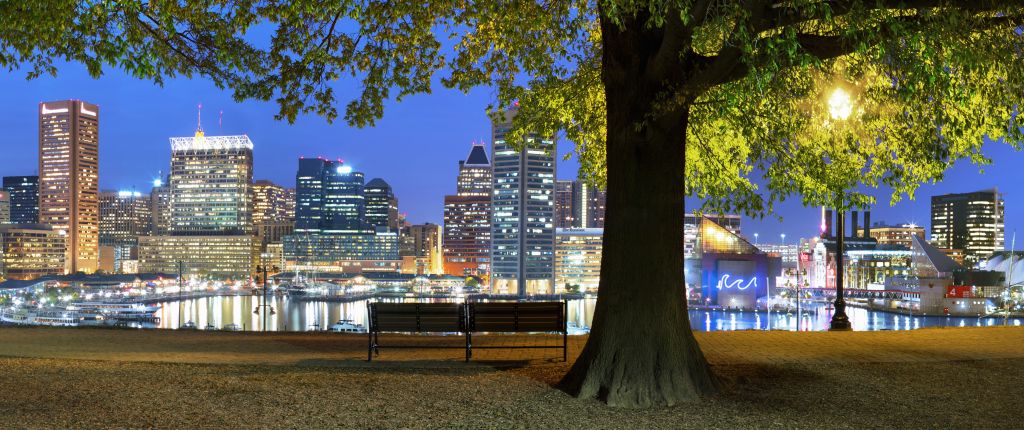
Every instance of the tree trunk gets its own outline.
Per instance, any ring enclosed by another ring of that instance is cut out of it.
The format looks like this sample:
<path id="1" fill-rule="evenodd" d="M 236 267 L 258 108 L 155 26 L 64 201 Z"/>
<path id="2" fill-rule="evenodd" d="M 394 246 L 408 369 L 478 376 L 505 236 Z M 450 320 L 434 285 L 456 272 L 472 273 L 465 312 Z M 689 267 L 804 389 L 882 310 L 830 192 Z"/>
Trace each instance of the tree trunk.
<path id="1" fill-rule="evenodd" d="M 683 235 L 684 209 L 684 147 L 689 110 L 687 105 L 651 116 L 653 102 L 664 89 L 664 81 L 650 75 L 654 58 L 662 42 L 660 30 L 644 29 L 642 25 L 628 25 L 623 29 L 603 22 L 603 74 L 607 104 L 607 201 L 600 286 L 591 333 L 582 353 L 562 382 L 562 389 L 583 398 L 598 398 L 612 406 L 639 407 L 671 405 L 715 392 L 716 383 L 690 328 L 685 296 Z"/>

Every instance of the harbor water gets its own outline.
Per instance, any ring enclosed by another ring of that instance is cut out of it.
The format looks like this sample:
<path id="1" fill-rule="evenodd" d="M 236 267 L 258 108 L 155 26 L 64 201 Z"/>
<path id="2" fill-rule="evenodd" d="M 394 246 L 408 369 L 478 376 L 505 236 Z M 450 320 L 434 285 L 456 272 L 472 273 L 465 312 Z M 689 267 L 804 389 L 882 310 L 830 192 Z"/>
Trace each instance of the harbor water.
<path id="1" fill-rule="evenodd" d="M 270 297 L 266 306 L 273 311 L 265 318 L 260 296 L 235 295 L 191 299 L 157 304 L 161 308 L 156 314 L 160 321 L 155 324 L 143 324 L 141 327 L 175 329 L 189 322 L 199 329 L 212 328 L 221 329 L 232 323 L 244 331 L 262 331 L 266 323 L 266 331 L 295 331 L 328 330 L 330 326 L 341 320 L 348 320 L 355 324 L 367 325 L 367 300 L 344 303 L 290 299 L 286 296 Z M 828 329 L 832 311 L 820 303 L 805 303 L 799 317 L 796 312 L 735 311 L 690 309 L 689 316 L 691 326 L 696 331 L 746 330 L 796 330 L 798 326 L 801 331 L 819 331 Z M 871 310 L 857 307 L 848 307 L 847 312 L 854 330 L 861 331 L 886 330 L 902 330 L 937 327 L 996 326 L 1004 324 L 1003 317 L 956 317 L 901 314 Z M 596 298 L 570 300 L 568 308 L 570 332 L 583 333 L 591 326 Z M 1024 319 L 1011 317 L 1005 320 L 1005 324 L 1019 326 L 1024 323 Z M 383 301 L 416 301 L 422 299 L 376 299 Z M 456 301 L 457 299 L 436 299 L 433 301 Z"/>

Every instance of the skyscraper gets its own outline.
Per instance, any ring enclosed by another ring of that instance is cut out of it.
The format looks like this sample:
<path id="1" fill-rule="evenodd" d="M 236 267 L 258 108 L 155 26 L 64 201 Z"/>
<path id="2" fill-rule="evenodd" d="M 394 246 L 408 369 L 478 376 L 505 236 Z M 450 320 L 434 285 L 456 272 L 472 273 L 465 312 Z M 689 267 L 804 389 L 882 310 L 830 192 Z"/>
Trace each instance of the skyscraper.
<path id="1" fill-rule="evenodd" d="M 67 239 L 66 271 L 94 273 L 98 267 L 99 252 L 98 151 L 99 123 L 98 106 L 77 100 L 39 103 L 39 223 L 53 226 L 55 230 L 65 232 Z"/>
<path id="2" fill-rule="evenodd" d="M 66 237 L 48 225 L 36 224 L 6 224 L 0 226 L 0 279 L 30 280 L 41 276 L 62 274 L 65 270 Z"/>
<path id="3" fill-rule="evenodd" d="M 456 195 L 445 195 L 444 206 L 443 269 L 445 273 L 460 276 L 483 276 L 489 272 L 491 233 L 491 197 L 493 177 L 492 167 L 482 144 L 473 144 L 466 160 L 460 160 Z"/>
<path id="4" fill-rule="evenodd" d="M 260 239 L 262 248 L 271 243 L 280 243 L 282 237 L 292 233 L 294 226 L 294 205 L 291 200 L 295 196 L 286 189 L 267 180 L 259 180 L 253 183 L 253 223 L 256 234 Z"/>
<path id="5" fill-rule="evenodd" d="M 295 233 L 282 237 L 286 270 L 342 271 L 356 273 L 364 271 L 398 271 L 400 266 L 398 251 L 398 232 L 375 228 L 368 223 L 366 217 L 367 208 L 363 173 L 355 171 L 340 160 L 336 162 L 320 158 L 312 159 L 301 158 L 296 176 Z"/>
<path id="6" fill-rule="evenodd" d="M 170 205 L 170 233 L 177 235 L 208 234 L 249 234 L 253 232 L 251 190 L 253 170 L 253 144 L 247 136 L 206 136 L 200 129 L 194 137 L 171 137 L 172 150 L 169 183 L 171 196 Z"/>
<path id="7" fill-rule="evenodd" d="M 399 227 L 398 222 L 398 202 L 391 187 L 387 182 L 380 178 L 375 178 L 367 183 L 364 190 L 365 196 L 365 218 L 370 227 L 381 227 L 396 231 Z"/>
<path id="8" fill-rule="evenodd" d="M 603 229 L 604 225 L 606 201 L 606 191 L 598 188 L 582 180 L 578 180 L 572 182 L 573 215 L 573 226 L 577 228 L 599 228 Z"/>
<path id="9" fill-rule="evenodd" d="M 575 181 L 567 180 L 557 180 L 555 190 L 555 227 L 562 229 L 575 227 L 577 226 L 574 219 L 576 206 L 574 203 L 573 194 L 575 186 Z"/>
<path id="10" fill-rule="evenodd" d="M 108 191 L 100 193 L 100 227 L 99 242 L 101 246 L 124 246 L 135 247 L 138 243 L 138 237 L 152 234 L 152 216 L 150 210 L 150 196 L 134 191 L 124 191 L 112 192 Z"/>
<path id="11" fill-rule="evenodd" d="M 492 124 L 493 184 L 491 261 L 491 281 L 493 292 L 524 295 L 537 294 L 549 294 L 554 292 L 554 196 L 556 172 L 555 154 L 557 146 L 553 136 L 528 135 L 522 148 L 518 149 L 505 139 L 516 111 L 503 112 Z"/>
<path id="12" fill-rule="evenodd" d="M 171 137 L 170 141 L 172 150 L 169 180 L 170 198 L 169 234 L 139 238 L 139 271 L 144 272 L 176 272 L 178 263 L 182 263 L 187 273 L 223 279 L 227 278 L 238 279 L 252 275 L 260 244 L 253 236 L 251 191 L 253 158 L 253 142 L 246 136 L 205 136 L 200 126 L 193 137 Z"/>
<path id="13" fill-rule="evenodd" d="M 169 181 L 162 179 L 157 179 L 153 181 L 153 186 L 150 195 L 150 210 L 152 218 L 152 234 L 157 235 L 163 235 L 168 234 L 170 227 L 170 221 L 171 205 Z"/>
<path id="14" fill-rule="evenodd" d="M 296 207 L 295 232 L 326 232 L 330 233 L 372 231 L 366 222 L 366 210 L 363 173 L 354 171 L 350 166 L 345 165 L 340 161 L 336 162 L 320 158 L 312 159 L 301 158 L 296 176 Z"/>
<path id="15" fill-rule="evenodd" d="M 991 256 L 993 252 L 1004 250 L 1004 201 L 997 189 L 992 189 L 967 193 L 933 196 L 931 200 L 931 238 L 934 244 L 948 253 L 963 252 L 964 261 L 972 265 Z"/>
<path id="16" fill-rule="evenodd" d="M 9 192 L 10 204 L 10 222 L 16 224 L 30 224 L 37 223 L 39 211 L 38 176 L 8 176 L 3 178 L 2 186 L 4 191 Z"/>

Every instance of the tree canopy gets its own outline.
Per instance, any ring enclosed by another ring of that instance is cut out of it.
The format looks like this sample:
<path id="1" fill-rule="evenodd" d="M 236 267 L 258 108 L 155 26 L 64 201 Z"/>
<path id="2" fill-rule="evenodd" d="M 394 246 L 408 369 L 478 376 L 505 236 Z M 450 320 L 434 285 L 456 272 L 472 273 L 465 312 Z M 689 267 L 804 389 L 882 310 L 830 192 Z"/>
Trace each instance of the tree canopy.
<path id="1" fill-rule="evenodd" d="M 577 146 L 583 177 L 602 183 L 604 176 L 604 90 L 600 71 L 601 18 L 619 25 L 642 12 L 647 18 L 642 24 L 670 33 L 662 54 L 673 57 L 662 72 L 668 85 L 651 112 L 683 103 L 692 105 L 687 136 L 687 193 L 705 200 L 708 208 L 762 214 L 787 195 L 799 194 L 806 204 L 844 206 L 870 203 L 873 197 L 857 192 L 856 185 L 891 187 L 894 200 L 913 193 L 921 182 L 937 181 L 951 164 L 964 157 L 983 164 L 982 136 L 1016 145 L 1022 137 L 1014 109 L 1022 93 L 1021 2 L 1008 0 L 947 0 L 637 1 L 353 1 L 161 0 L 87 1 L 0 2 L 0 64 L 11 70 L 26 66 L 29 77 L 56 73 L 59 60 L 82 62 L 95 77 L 107 67 L 119 67 L 136 77 L 161 83 L 168 77 L 201 75 L 233 91 L 237 99 L 276 100 L 280 118 L 292 121 L 300 114 L 315 113 L 330 121 L 339 117 L 339 98 L 331 83 L 344 77 L 361 81 L 361 92 L 345 102 L 343 119 L 356 126 L 371 125 L 382 116 L 385 101 L 432 90 L 437 83 L 464 90 L 478 85 L 497 88 L 494 110 L 519 102 L 518 130 L 561 131 Z M 838 86 L 852 94 L 853 116 L 841 123 L 827 119 L 827 97 Z"/>

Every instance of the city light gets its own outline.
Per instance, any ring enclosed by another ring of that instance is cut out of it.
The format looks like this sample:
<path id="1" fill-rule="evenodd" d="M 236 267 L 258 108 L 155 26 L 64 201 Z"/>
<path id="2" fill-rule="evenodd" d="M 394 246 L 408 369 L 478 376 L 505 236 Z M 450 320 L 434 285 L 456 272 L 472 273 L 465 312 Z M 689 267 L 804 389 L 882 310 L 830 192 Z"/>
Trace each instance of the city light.
<path id="1" fill-rule="evenodd" d="M 338 174 L 347 175 L 345 174 L 350 174 L 353 170 L 351 166 L 339 166 L 337 169 Z"/>

